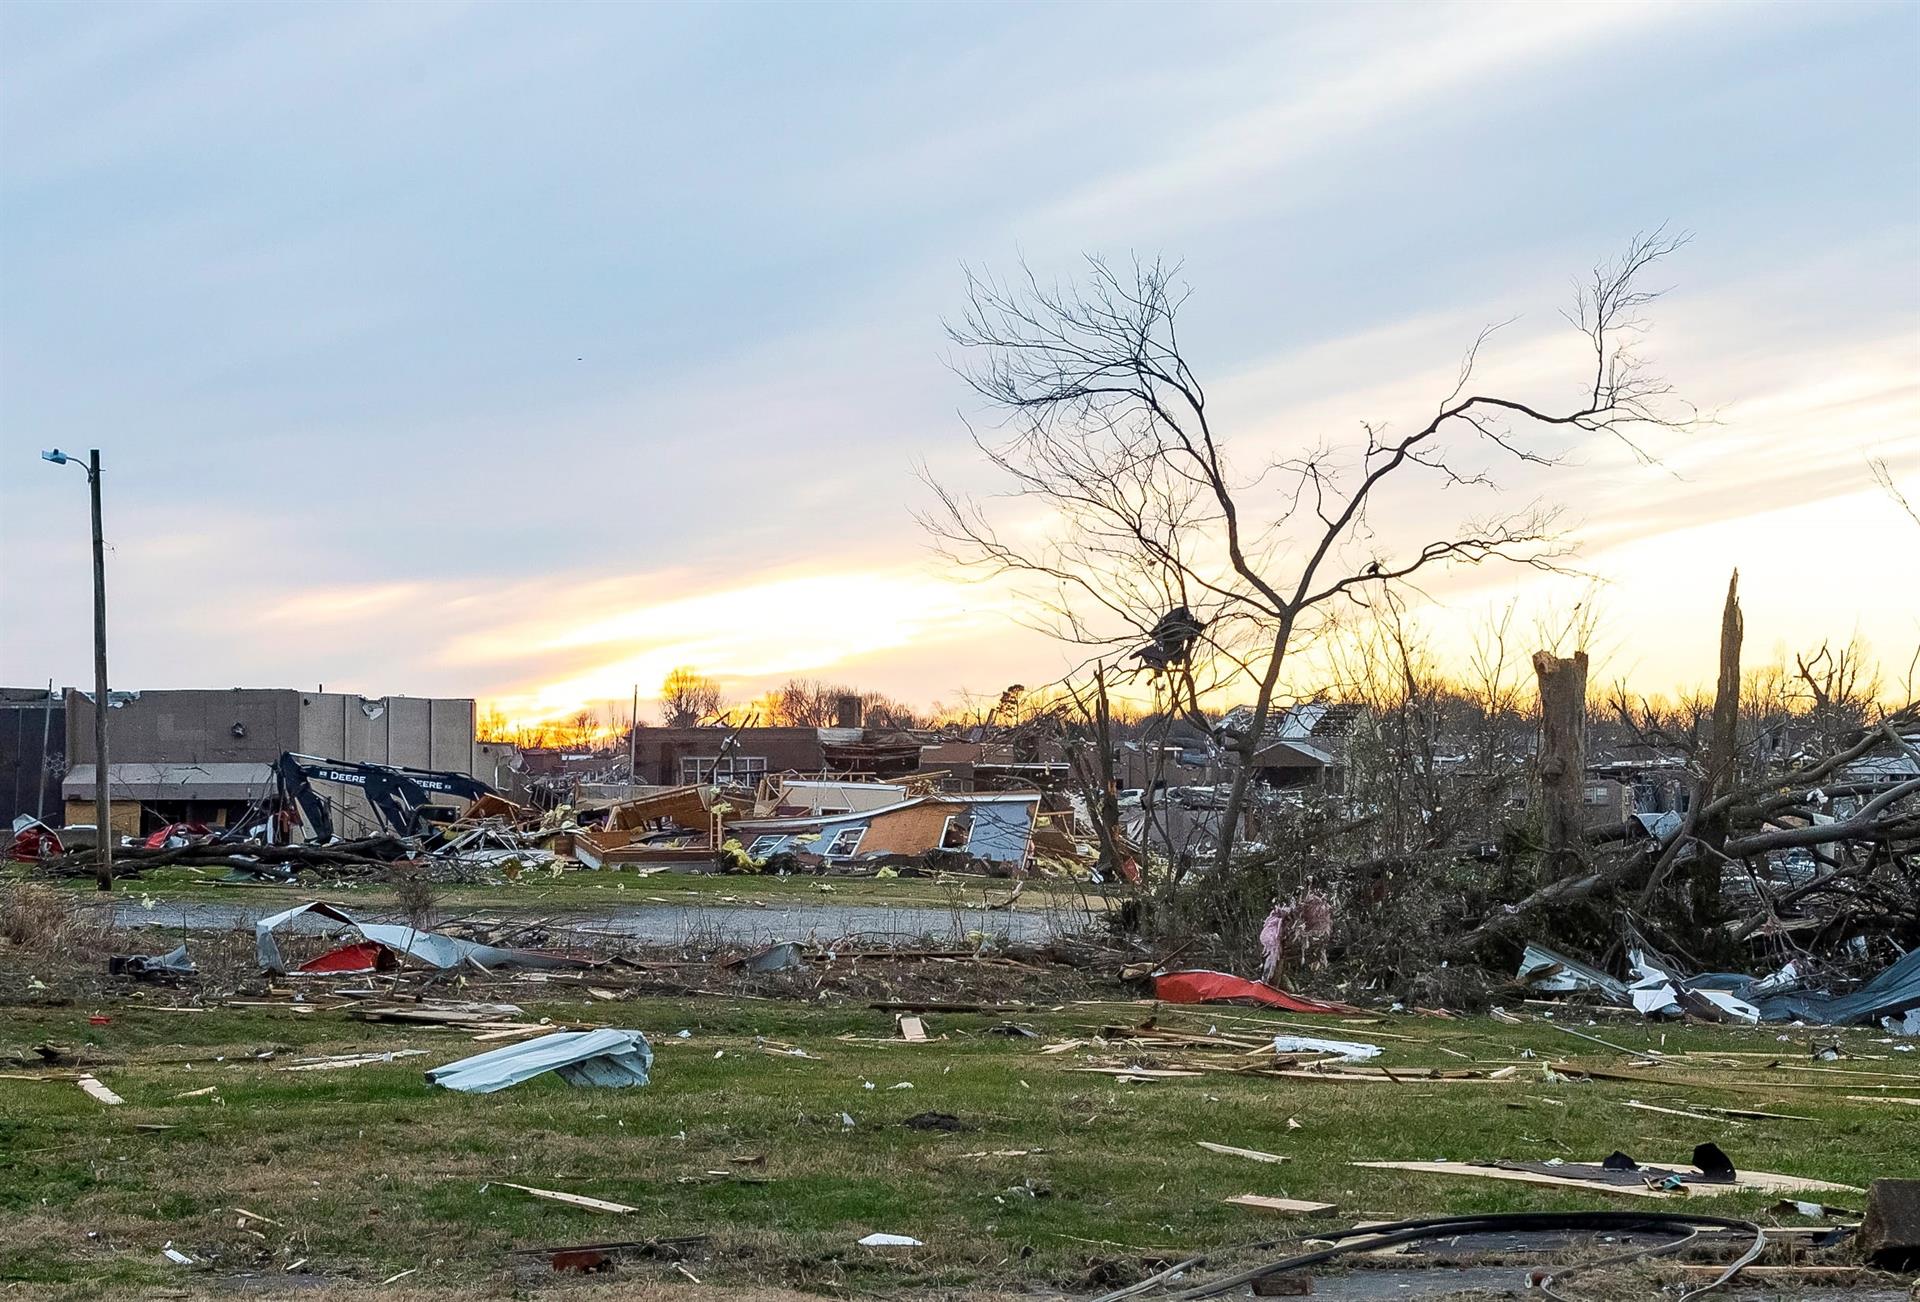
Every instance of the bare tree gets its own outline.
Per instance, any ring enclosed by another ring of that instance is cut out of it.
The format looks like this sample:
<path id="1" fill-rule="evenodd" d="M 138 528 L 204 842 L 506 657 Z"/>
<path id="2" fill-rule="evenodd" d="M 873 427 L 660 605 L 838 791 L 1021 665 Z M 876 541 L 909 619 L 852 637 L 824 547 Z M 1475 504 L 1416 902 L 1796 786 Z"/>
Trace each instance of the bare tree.
<path id="1" fill-rule="evenodd" d="M 1895 480 L 1890 467 L 1884 458 L 1870 458 L 1868 463 L 1874 480 L 1882 489 L 1916 524 L 1920 524 L 1920 508 L 1916 508 L 1906 497 Z"/>
<path id="2" fill-rule="evenodd" d="M 669 727 L 696 727 L 719 713 L 723 702 L 722 692 L 718 681 L 702 675 L 691 667 L 679 666 L 669 672 L 661 686 L 661 704 L 665 725 Z"/>
<path id="3" fill-rule="evenodd" d="M 1195 675 L 1254 688 L 1251 723 L 1229 743 L 1237 764 L 1213 853 L 1223 863 L 1231 854 L 1264 732 L 1291 652 L 1316 635 L 1329 609 L 1432 567 L 1500 559 L 1547 568 L 1561 555 L 1553 509 L 1537 505 L 1467 520 L 1445 537 L 1400 546 L 1374 530 L 1398 491 L 1424 495 L 1439 487 L 1494 505 L 1494 464 L 1553 465 L 1576 436 L 1618 437 L 1636 450 L 1645 430 L 1680 426 L 1691 419 L 1633 352 L 1655 293 L 1639 287 L 1649 268 L 1684 242 L 1656 231 L 1633 239 L 1621 260 L 1596 270 L 1567 317 L 1590 345 L 1591 370 L 1578 380 L 1577 396 L 1555 405 L 1473 390 L 1475 360 L 1495 331 L 1484 330 L 1467 351 L 1456 380 L 1423 423 L 1401 435 L 1371 424 L 1346 443 L 1321 442 L 1252 471 L 1233 462 L 1175 324 L 1188 294 L 1174 284 L 1176 269 L 1156 262 L 1120 268 L 1094 257 L 1081 284 L 1045 286 L 1027 272 L 1016 285 L 969 273 L 970 308 L 948 333 L 972 361 L 961 373 L 1003 419 L 999 436 L 973 434 L 974 444 L 1023 502 L 1019 529 L 1003 528 L 974 498 L 923 473 L 938 500 L 921 520 L 955 560 L 1031 579 L 1052 631 L 1119 665 L 1128 646 L 1176 702 L 1199 715 Z M 1160 633 L 1177 614 L 1198 634 L 1182 655 L 1167 655 Z M 1035 533 L 1035 505 L 1051 524 Z"/>

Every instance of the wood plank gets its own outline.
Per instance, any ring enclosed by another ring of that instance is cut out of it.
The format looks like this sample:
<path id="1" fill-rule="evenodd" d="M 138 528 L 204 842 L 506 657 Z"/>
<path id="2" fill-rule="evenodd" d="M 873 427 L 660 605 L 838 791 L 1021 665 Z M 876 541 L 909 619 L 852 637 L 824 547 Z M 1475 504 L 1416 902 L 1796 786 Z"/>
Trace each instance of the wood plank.
<path id="1" fill-rule="evenodd" d="M 1546 1186 L 1583 1188 L 1591 1191 L 1660 1198 L 1676 1196 L 1651 1187 L 1612 1184 L 1591 1180 L 1458 1162 L 1354 1162 L 1356 1166 L 1503 1179 Z M 1865 1193 L 1858 1187 L 1810 1178 L 1760 1171 L 1741 1171 L 1732 1182 L 1683 1184 L 1676 1194 L 1688 1197 L 1711 1197 L 1738 1191 L 1760 1191 L 1784 1194 L 1799 1191 Z M 1649 1176 L 1657 1176 L 1662 1172 L 1688 1172 L 1692 1167 L 1650 1163 L 1642 1164 Z"/>
<path id="2" fill-rule="evenodd" d="M 1196 1070 L 1156 1069 L 1109 1067 L 1085 1067 L 1069 1069 L 1076 1072 L 1142 1079 L 1199 1078 L 1207 1074 Z"/>
<path id="3" fill-rule="evenodd" d="M 1224 1203 L 1272 1212 L 1287 1216 L 1331 1215 L 1337 1211 L 1336 1204 L 1250 1194 L 1243 1194 L 1224 1199 Z"/>
<path id="4" fill-rule="evenodd" d="M 636 1212 L 638 1208 L 623 1204 L 565 1192 L 550 1190 L 509 1182 L 496 1181 L 491 1183 L 524 1192 L 537 1197 L 591 1210 L 622 1214 Z"/>
<path id="5" fill-rule="evenodd" d="M 1410 1162 L 1380 1161 L 1358 1161 L 1351 1164 L 1360 1167 L 1397 1170 L 1441 1175 L 1472 1176 L 1552 1187 L 1567 1187 L 1628 1196 L 1670 1200 L 1679 1196 L 1645 1186 L 1612 1185 L 1570 1177 L 1553 1176 L 1527 1171 L 1518 1171 L 1453 1162 L 1414 1161 Z"/>
<path id="6" fill-rule="evenodd" d="M 1196 1141 L 1199 1147 L 1214 1153 L 1236 1156 L 1267 1163 L 1282 1163 L 1290 1161 L 1290 1157 L 1251 1149 L 1205 1141 Z"/>
<path id="7" fill-rule="evenodd" d="M 897 1020 L 900 1035 L 906 1042 L 925 1043 L 928 1039 L 923 1019 L 917 1015 L 901 1014 Z"/>
<path id="8" fill-rule="evenodd" d="M 1677 1116 L 1710 1124 L 1724 1124 L 1738 1126 L 1742 1124 L 1725 1117 L 1718 1117 L 1645 1103 L 1638 1100 L 1627 1100 L 1621 1106 L 1651 1112 Z"/>
<path id="9" fill-rule="evenodd" d="M 1912 1105 L 1920 1106 L 1920 1098 L 1899 1096 L 1881 1095 L 1847 1095 L 1845 1099 L 1849 1101 Z"/>
<path id="10" fill-rule="evenodd" d="M 84 1074 L 79 1077 L 76 1082 L 83 1091 L 103 1104 L 111 1106 L 124 1104 L 125 1100 L 90 1074 Z"/>

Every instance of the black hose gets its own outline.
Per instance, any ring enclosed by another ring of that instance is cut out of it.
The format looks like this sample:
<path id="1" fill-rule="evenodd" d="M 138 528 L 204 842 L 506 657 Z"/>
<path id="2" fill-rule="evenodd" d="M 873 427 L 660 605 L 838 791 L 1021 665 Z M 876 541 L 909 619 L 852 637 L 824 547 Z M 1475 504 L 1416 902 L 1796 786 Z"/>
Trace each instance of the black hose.
<path id="1" fill-rule="evenodd" d="M 1499 1213 L 1418 1219 L 1352 1228 L 1315 1237 L 1349 1241 L 1255 1267 L 1215 1281 L 1166 1296 L 1165 1302 L 1192 1302 L 1212 1298 L 1269 1275 L 1320 1264 L 1351 1252 L 1452 1235 L 1511 1231 L 1598 1230 L 1684 1230 L 1690 1233 L 1676 1244 L 1660 1245 L 1630 1255 L 1635 1258 L 1654 1251 L 1671 1251 L 1691 1241 L 1703 1229 L 1735 1230 L 1755 1235 L 1755 1244 L 1734 1270 L 1757 1256 L 1765 1241 L 1763 1230 L 1749 1221 L 1676 1212 L 1637 1211 Z M 1715 1287 L 1734 1273 L 1730 1271 L 1708 1288 Z"/>

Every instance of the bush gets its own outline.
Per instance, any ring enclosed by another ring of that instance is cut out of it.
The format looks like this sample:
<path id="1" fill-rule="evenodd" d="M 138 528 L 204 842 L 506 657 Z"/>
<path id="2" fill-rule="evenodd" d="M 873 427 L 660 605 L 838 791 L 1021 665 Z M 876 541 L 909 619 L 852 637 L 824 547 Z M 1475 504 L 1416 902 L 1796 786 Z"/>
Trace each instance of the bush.
<path id="1" fill-rule="evenodd" d="M 71 892 L 34 882 L 0 883 L 0 940 L 35 953 L 52 954 L 105 948 L 112 931 L 110 911 L 84 908 Z"/>

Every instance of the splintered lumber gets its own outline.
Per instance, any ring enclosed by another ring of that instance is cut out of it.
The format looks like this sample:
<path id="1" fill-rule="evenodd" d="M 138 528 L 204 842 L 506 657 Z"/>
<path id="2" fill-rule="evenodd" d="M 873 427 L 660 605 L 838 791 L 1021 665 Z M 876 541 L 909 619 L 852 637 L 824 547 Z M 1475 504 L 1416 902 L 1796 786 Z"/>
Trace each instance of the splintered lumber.
<path id="1" fill-rule="evenodd" d="M 1121 1078 L 1145 1079 L 1199 1078 L 1207 1073 L 1196 1070 L 1161 1069 L 1113 1067 L 1083 1067 L 1070 1069 L 1076 1072 L 1108 1075 Z"/>
<path id="2" fill-rule="evenodd" d="M 1657 1199 L 1670 1199 L 1679 1195 L 1645 1186 L 1612 1185 L 1568 1176 L 1554 1176 L 1533 1172 L 1447 1161 L 1355 1161 L 1354 1166 L 1444 1175 L 1471 1176 L 1553 1187 L 1566 1187 Z M 1721 1188 L 1732 1189 L 1731 1184 Z"/>
<path id="3" fill-rule="evenodd" d="M 1732 1181 L 1682 1184 L 1678 1190 L 1670 1193 L 1650 1186 L 1617 1184 L 1570 1175 L 1555 1175 L 1537 1171 L 1453 1161 L 1357 1161 L 1354 1166 L 1506 1180 L 1552 1187 L 1568 1187 L 1640 1197 L 1667 1198 L 1676 1196 L 1707 1197 L 1738 1191 L 1782 1192 L 1817 1191 L 1864 1193 L 1860 1188 L 1823 1180 L 1761 1171 L 1740 1171 Z M 1688 1174 L 1692 1167 L 1648 1164 L 1642 1168 L 1651 1180 L 1669 1173 Z M 1597 1161 L 1590 1168 L 1598 1169 Z"/>
<path id="4" fill-rule="evenodd" d="M 401 1058 L 425 1055 L 425 1050 L 404 1048 L 388 1051 L 334 1056 L 300 1061 L 277 1069 L 284 1072 L 324 1071 L 355 1068 L 367 1065 L 389 1063 Z"/>
<path id="5" fill-rule="evenodd" d="M 1230 1197 L 1223 1200 L 1227 1204 L 1246 1207 L 1275 1213 L 1285 1216 L 1331 1215 L 1338 1210 L 1335 1204 L 1303 1200 L 1257 1195 L 1249 1193 Z"/>
<path id="6" fill-rule="evenodd" d="M 1730 1118 L 1813 1121 L 1817 1118 L 1791 1114 L 1785 1114 L 1761 1110 L 1699 1105 L 1701 1110 Z"/>
<path id="7" fill-rule="evenodd" d="M 638 1208 L 623 1204 L 565 1192 L 549 1190 L 515 1183 L 494 1181 L 500 1186 L 521 1191 L 536 1197 L 590 1210 L 622 1214 L 636 1212 Z"/>
<path id="8" fill-rule="evenodd" d="M 1283 1163 L 1292 1160 L 1287 1156 L 1274 1154 L 1256 1150 L 1206 1141 L 1196 1141 L 1198 1146 L 1208 1151 L 1225 1155 L 1237 1156 L 1265 1163 Z"/>
<path id="9" fill-rule="evenodd" d="M 86 1074 L 79 1077 L 76 1082 L 80 1088 L 90 1096 L 103 1104 L 111 1106 L 124 1104 L 125 1100 L 90 1074 Z"/>
<path id="10" fill-rule="evenodd" d="M 1695 1112 L 1649 1104 L 1636 1100 L 1622 1102 L 1621 1106 L 1639 1110 L 1681 1117 L 1711 1124 L 1723 1124 L 1740 1125 L 1741 1123 L 1726 1117 L 1717 1117 Z"/>

